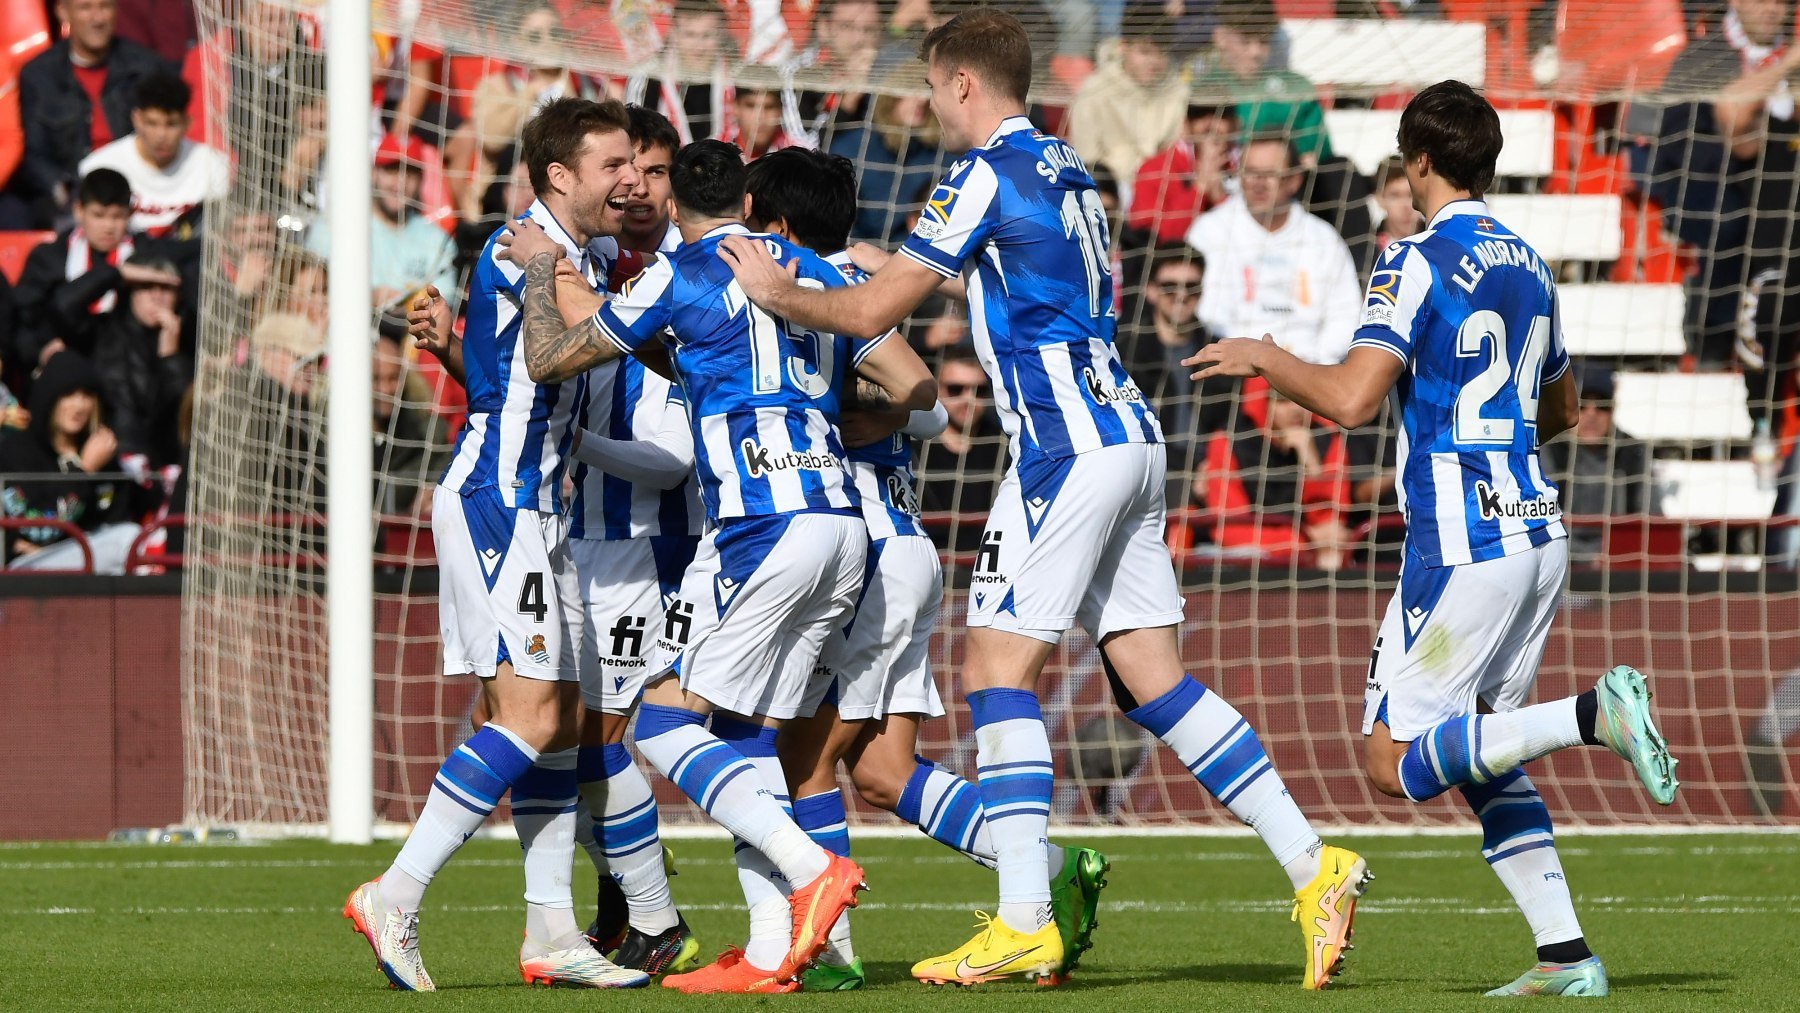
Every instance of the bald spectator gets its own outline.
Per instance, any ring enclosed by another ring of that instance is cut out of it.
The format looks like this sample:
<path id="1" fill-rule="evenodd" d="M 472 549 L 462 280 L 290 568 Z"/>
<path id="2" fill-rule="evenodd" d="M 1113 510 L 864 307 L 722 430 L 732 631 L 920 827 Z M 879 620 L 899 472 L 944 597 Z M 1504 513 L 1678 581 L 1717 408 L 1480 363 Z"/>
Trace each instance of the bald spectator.
<path id="1" fill-rule="evenodd" d="M 1186 242 L 1204 256 L 1209 273 L 1222 282 L 1205 286 L 1197 314 L 1209 330 L 1219 337 L 1259 337 L 1268 332 L 1281 346 L 1304 360 L 1323 365 L 1343 361 L 1358 323 L 1362 293 L 1351 252 L 1336 230 L 1296 202 L 1303 171 L 1291 143 L 1279 137 L 1253 137 L 1244 149 L 1239 176 L 1241 192 L 1199 217 L 1187 233 Z"/>
<path id="2" fill-rule="evenodd" d="M 61 0 L 55 6 L 57 17 L 68 26 L 68 36 L 29 61 L 19 73 L 19 94 L 25 137 L 23 160 L 13 182 L 14 191 L 33 202 L 37 225 L 48 226 L 69 209 L 81 159 L 89 152 L 131 132 L 131 114 L 139 81 L 165 66 L 151 50 L 116 35 L 116 6 L 114 0 Z"/>

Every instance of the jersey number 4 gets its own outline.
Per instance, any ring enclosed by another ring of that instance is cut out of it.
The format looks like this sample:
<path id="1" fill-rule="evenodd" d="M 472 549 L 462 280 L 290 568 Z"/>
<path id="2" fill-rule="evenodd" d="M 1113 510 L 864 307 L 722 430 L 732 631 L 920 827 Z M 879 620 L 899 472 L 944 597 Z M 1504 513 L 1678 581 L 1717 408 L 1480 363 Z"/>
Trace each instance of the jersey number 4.
<path id="1" fill-rule="evenodd" d="M 1510 377 L 1517 392 L 1519 421 L 1535 430 L 1542 382 L 1541 373 L 1551 335 L 1551 319 L 1544 316 L 1533 317 L 1524 346 L 1516 363 L 1509 360 L 1506 321 L 1495 311 L 1483 310 L 1472 313 L 1458 330 L 1456 354 L 1461 358 L 1488 356 L 1485 367 L 1460 390 L 1454 406 L 1454 438 L 1458 444 L 1485 445 L 1511 445 L 1516 434 L 1514 417 L 1488 415 L 1482 411 L 1498 398 Z"/>

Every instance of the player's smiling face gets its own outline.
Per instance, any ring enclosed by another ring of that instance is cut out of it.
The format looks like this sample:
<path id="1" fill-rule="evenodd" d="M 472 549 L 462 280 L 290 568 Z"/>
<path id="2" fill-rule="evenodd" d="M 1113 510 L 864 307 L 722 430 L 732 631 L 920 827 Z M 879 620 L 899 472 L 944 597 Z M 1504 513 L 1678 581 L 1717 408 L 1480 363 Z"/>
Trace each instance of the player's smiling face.
<path id="1" fill-rule="evenodd" d="M 953 150 L 971 147 L 982 140 L 968 138 L 964 124 L 965 86 L 959 79 L 959 74 L 933 60 L 927 65 L 926 82 L 930 92 L 930 106 L 943 131 L 944 147 Z"/>
<path id="2" fill-rule="evenodd" d="M 622 130 L 588 134 L 574 166 L 569 166 L 574 173 L 573 185 L 568 192 L 568 203 L 577 228 L 591 236 L 618 236 L 622 230 L 627 207 L 633 191 L 639 184 L 639 175 L 634 165 L 635 152 L 628 135 Z"/>

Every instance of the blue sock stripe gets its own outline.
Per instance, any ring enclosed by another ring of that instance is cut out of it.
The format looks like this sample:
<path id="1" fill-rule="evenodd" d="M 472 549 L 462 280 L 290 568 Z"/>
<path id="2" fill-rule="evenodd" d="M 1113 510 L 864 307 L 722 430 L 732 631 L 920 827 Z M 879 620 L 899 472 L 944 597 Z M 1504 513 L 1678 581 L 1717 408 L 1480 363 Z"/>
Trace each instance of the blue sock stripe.
<path id="1" fill-rule="evenodd" d="M 1472 746 L 1470 757 L 1475 783 L 1485 784 L 1494 780 L 1494 774 L 1484 763 L 1481 756 L 1482 738 L 1482 726 L 1483 722 L 1480 716 L 1470 718 L 1470 724 L 1472 732 Z"/>
<path id="2" fill-rule="evenodd" d="M 656 810 L 656 800 L 652 795 L 636 805 L 620 812 L 605 815 L 597 823 L 604 827 L 611 827 L 632 821 L 647 810 L 654 814 Z"/>
<path id="3" fill-rule="evenodd" d="M 555 769 L 534 765 L 512 783 L 512 796 L 514 800 L 550 800 L 560 802 L 567 799 L 570 805 L 578 793 L 578 775 L 576 770 L 571 768 Z"/>
<path id="4" fill-rule="evenodd" d="M 758 723 L 716 713 L 712 719 L 711 730 L 712 734 L 724 741 L 737 742 L 755 738 L 762 726 Z"/>
<path id="5" fill-rule="evenodd" d="M 454 786 L 457 794 L 476 805 L 485 806 L 489 812 L 498 805 L 500 796 L 504 794 L 505 790 L 503 786 L 499 794 L 491 796 L 481 789 L 467 783 L 449 768 L 447 764 L 439 770 L 436 781 L 446 785 L 446 791 Z"/>
<path id="6" fill-rule="evenodd" d="M 1487 861 L 1491 865 L 1526 852 L 1554 847 L 1554 841 L 1545 840 L 1522 844 L 1491 855 L 1485 856 Z"/>
<path id="7" fill-rule="evenodd" d="M 920 817 L 923 806 L 923 794 L 931 773 L 935 768 L 929 761 L 915 757 L 915 767 L 904 788 L 897 803 L 895 813 L 901 819 L 918 826 L 925 826 Z"/>
<path id="8" fill-rule="evenodd" d="M 1049 769 L 1053 766 L 1049 761 L 1037 760 L 1031 760 L 978 766 L 978 776 L 984 777 L 988 775 L 1006 771 L 1040 769 Z"/>
<path id="9" fill-rule="evenodd" d="M 604 777 L 610 779 L 631 766 L 633 762 L 630 752 L 623 743 L 611 743 L 602 747 L 601 754 L 602 767 L 601 772 Z"/>
<path id="10" fill-rule="evenodd" d="M 605 746 L 580 746 L 577 752 L 577 763 L 576 767 L 578 782 L 587 783 L 602 781 L 611 775 L 605 770 L 604 757 Z"/>
<path id="11" fill-rule="evenodd" d="M 1255 734 L 1245 722 L 1240 722 L 1241 730 L 1225 749 L 1219 751 L 1216 758 L 1197 772 L 1196 777 L 1203 786 L 1216 797 L 1221 797 L 1227 789 L 1259 762 L 1267 762 L 1266 754 Z"/>
<path id="12" fill-rule="evenodd" d="M 739 758 L 734 762 L 728 761 L 730 765 L 723 768 L 721 773 L 708 785 L 703 784 L 701 793 L 689 795 L 704 809 L 710 812 L 719 795 L 728 784 L 746 773 L 754 774 L 754 767 L 747 761 Z"/>
<path id="13" fill-rule="evenodd" d="M 682 708 L 644 703 L 639 706 L 636 730 L 637 737 L 641 742 L 687 725 L 702 725 L 705 721 L 705 716 Z"/>
<path id="14" fill-rule="evenodd" d="M 602 844 L 607 855 L 627 854 L 638 849 L 639 845 L 657 839 L 659 829 L 657 813 L 653 811 L 631 821 L 606 827 Z"/>
<path id="15" fill-rule="evenodd" d="M 1400 760 L 1398 773 L 1405 793 L 1409 799 L 1415 802 L 1423 802 L 1442 794 L 1448 787 L 1438 779 L 1429 759 L 1432 737 L 1429 733 L 1412 741 Z"/>
<path id="16" fill-rule="evenodd" d="M 728 744 L 715 740 L 700 742 L 683 754 L 671 768 L 671 776 L 687 796 L 699 803 L 713 782 L 723 775 L 727 769 L 736 766 L 748 767 L 748 762 Z"/>
<path id="17" fill-rule="evenodd" d="M 1042 722 L 1041 706 L 1037 695 L 1028 689 L 992 688 L 972 692 L 967 695 L 973 725 L 977 728 L 1009 720 L 1024 719 Z"/>
<path id="18" fill-rule="evenodd" d="M 563 805 L 553 803 L 544 805 L 514 805 L 511 810 L 513 816 L 528 815 L 554 815 L 574 812 L 576 808 L 574 803 Z"/>
<path id="19" fill-rule="evenodd" d="M 996 824 L 1003 820 L 1017 816 L 1028 815 L 1047 816 L 1050 808 L 1046 805 L 1035 805 L 1027 803 L 1017 803 L 1009 805 L 994 807 L 988 807 L 985 811 L 987 822 Z"/>
<path id="20" fill-rule="evenodd" d="M 459 748 L 479 760 L 493 774 L 509 786 L 533 764 L 533 759 L 525 755 L 508 735 L 492 727 L 482 727 Z"/>
<path id="21" fill-rule="evenodd" d="M 472 812 L 485 817 L 492 813 L 494 805 L 488 805 L 484 807 L 472 801 L 462 792 L 457 790 L 440 776 L 434 780 L 434 785 L 440 789 L 448 798 Z"/>
<path id="22" fill-rule="evenodd" d="M 1160 738 L 1167 735 L 1179 722 L 1206 694 L 1206 689 L 1200 682 L 1189 675 L 1185 675 L 1173 688 L 1161 696 L 1126 713 L 1126 717 Z"/>
<path id="23" fill-rule="evenodd" d="M 1231 787 L 1219 796 L 1219 802 L 1228 806 L 1249 787 L 1264 776 L 1272 773 L 1274 769 L 1271 761 L 1264 757 Z"/>
<path id="24" fill-rule="evenodd" d="M 460 747 L 448 755 L 440 768 L 439 774 L 473 798 L 495 806 L 508 789 L 510 782 L 497 774 L 476 754 L 465 747 Z"/>
<path id="25" fill-rule="evenodd" d="M 1188 765 L 1190 770 L 1198 779 L 1200 770 L 1210 763 L 1220 752 L 1234 743 L 1240 732 L 1249 728 L 1247 720 L 1241 718 Z"/>
<path id="26" fill-rule="evenodd" d="M 1516 768 L 1500 779 L 1484 785 L 1465 786 L 1461 790 L 1466 802 L 1479 818 L 1483 828 L 1483 850 L 1491 862 L 1532 847 L 1524 844 L 1518 849 L 1507 849 L 1508 843 L 1535 841 L 1537 846 L 1553 845 L 1553 829 L 1549 812 L 1532 783 L 1522 770 Z"/>

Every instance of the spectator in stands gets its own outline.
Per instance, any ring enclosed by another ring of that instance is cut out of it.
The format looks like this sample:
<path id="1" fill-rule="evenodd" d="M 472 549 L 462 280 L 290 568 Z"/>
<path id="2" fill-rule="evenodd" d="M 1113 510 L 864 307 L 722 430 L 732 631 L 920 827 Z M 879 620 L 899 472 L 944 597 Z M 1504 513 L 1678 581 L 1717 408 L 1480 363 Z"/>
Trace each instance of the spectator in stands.
<path id="1" fill-rule="evenodd" d="M 1743 366 L 1752 420 L 1763 420 L 1781 436 L 1775 415 L 1778 403 L 1794 396 L 1796 361 L 1800 356 L 1800 109 L 1800 46 L 1790 44 L 1787 34 L 1794 20 L 1792 3 L 1737 1 L 1727 16 L 1723 33 L 1729 37 L 1741 34 L 1747 44 L 1740 49 L 1744 72 L 1723 90 L 1713 108 L 1719 131 L 1731 154 L 1751 171 L 1741 184 L 1746 188 L 1749 216 L 1745 308 L 1737 330 L 1736 359 Z M 1766 29 L 1767 35 L 1751 35 L 1753 28 Z"/>
<path id="2" fill-rule="evenodd" d="M 1657 123 L 1647 129 L 1657 135 L 1647 158 L 1648 192 L 1662 207 L 1666 226 L 1695 258 L 1697 269 L 1686 281 L 1689 299 L 1689 349 L 1704 369 L 1724 368 L 1732 361 L 1742 290 L 1748 278 L 1745 253 L 1749 240 L 1747 208 L 1753 196 L 1743 184 L 1743 164 L 1735 162 L 1711 98 L 1751 76 L 1768 77 L 1763 68 L 1780 59 L 1787 25 L 1792 24 L 1792 4 L 1776 0 L 1730 0 L 1722 24 L 1703 24 L 1671 67 L 1661 89 L 1666 97 Z M 1791 92 L 1770 93 L 1763 103 L 1773 118 L 1793 120 L 1794 104 Z M 1632 107 L 1655 120 L 1655 103 L 1638 100 Z"/>
<path id="3" fill-rule="evenodd" d="M 993 490 L 1000 480 L 1005 441 L 992 411 L 991 390 L 987 376 L 972 350 L 959 348 L 947 351 L 937 369 L 940 396 L 950 419 L 944 432 L 925 445 L 917 468 L 922 488 L 921 505 L 924 510 L 984 515 L 992 500 Z M 976 520 L 958 527 L 968 529 L 957 537 L 955 551 L 967 551 L 980 539 L 981 523 Z"/>
<path id="4" fill-rule="evenodd" d="M 1291 143 L 1281 137 L 1253 136 L 1242 152 L 1239 193 L 1196 219 L 1185 241 L 1201 253 L 1214 277 L 1233 279 L 1231 284 L 1208 285 L 1199 304 L 1199 318 L 1214 335 L 1260 337 L 1267 332 L 1284 348 L 1311 363 L 1330 364 L 1344 359 L 1360 315 L 1362 292 L 1350 251 L 1339 234 L 1327 223 L 1295 203 L 1302 171 Z"/>
<path id="5" fill-rule="evenodd" d="M 222 152 L 186 138 L 190 89 L 173 71 L 162 70 L 145 76 L 138 85 L 131 117 L 132 132 L 91 152 L 79 163 L 82 176 L 102 167 L 120 172 L 130 184 L 134 200 L 130 231 L 155 237 L 190 239 L 197 235 L 197 213 L 205 202 L 222 198 L 230 185 L 230 163 Z"/>
<path id="6" fill-rule="evenodd" d="M 68 36 L 29 61 L 20 71 L 18 85 L 25 135 L 23 160 L 14 181 L 15 190 L 33 203 L 37 226 L 48 227 L 68 212 L 82 156 L 130 132 L 132 107 L 140 79 L 164 68 L 158 56 L 136 43 L 116 37 L 116 8 L 114 0 L 60 0 L 55 7 L 58 18 L 68 26 Z"/>
<path id="7" fill-rule="evenodd" d="M 103 421 L 100 379 L 84 357 L 65 350 L 49 358 L 31 389 L 29 426 L 23 434 L 0 443 L 0 474 L 67 477 L 9 482 L 0 493 L 0 507 L 9 518 L 53 519 L 68 522 L 85 532 L 93 553 L 95 573 L 122 573 L 124 558 L 139 529 L 129 521 L 128 488 L 111 481 L 94 481 L 87 476 L 118 471 L 117 439 Z M 53 569 L 82 569 L 84 555 L 63 529 L 48 526 L 5 531 L 8 568 Z"/>
<path id="8" fill-rule="evenodd" d="M 73 230 L 30 251 L 15 291 L 20 321 L 14 345 L 21 365 L 32 370 L 66 347 L 90 351 L 96 317 L 115 307 L 121 287 L 140 272 L 127 262 L 136 246 L 127 229 L 133 198 L 126 178 L 111 169 L 98 169 L 83 179 L 77 188 Z"/>
<path id="9" fill-rule="evenodd" d="M 1291 137 L 1302 161 L 1313 166 L 1331 151 L 1314 85 L 1300 75 L 1273 67 L 1271 56 L 1279 22 L 1271 0 L 1234 0 L 1219 11 L 1211 49 L 1199 58 L 1189 87 L 1193 101 L 1210 104 L 1235 103 L 1240 129 L 1251 134 L 1280 133 Z"/>
<path id="10" fill-rule="evenodd" d="M 789 147 L 798 142 L 785 131 L 783 124 L 783 87 L 779 75 L 773 70 L 753 65 L 743 65 L 733 73 L 734 90 L 729 114 L 720 134 L 720 139 L 737 146 L 743 153 L 746 161 L 751 161 L 771 151 Z"/>
<path id="11" fill-rule="evenodd" d="M 119 36 L 137 43 L 153 51 L 169 66 L 179 66 L 197 41 L 197 29 L 192 0 L 117 0 L 116 30 Z"/>
<path id="12" fill-rule="evenodd" d="M 176 409 L 193 376 L 192 359 L 182 350 L 182 321 L 180 313 L 181 277 L 173 262 L 137 252 L 127 262 L 144 273 L 126 285 L 124 299 L 98 323 L 92 356 L 108 418 L 117 436 L 119 455 L 125 470 L 140 476 L 180 460 L 176 430 Z"/>
<path id="13" fill-rule="evenodd" d="M 422 142 L 415 138 L 400 139 L 391 135 L 380 141 L 374 160 L 369 287 L 372 307 L 404 317 L 404 301 L 428 285 L 435 285 L 450 301 L 456 292 L 455 245 L 443 229 L 417 214 L 421 189 L 423 160 L 428 157 Z M 316 221 L 308 232 L 307 250 L 320 258 L 330 257 L 330 231 L 324 221 Z"/>
<path id="14" fill-rule="evenodd" d="M 276 280 L 276 228 L 269 213 L 250 209 L 236 209 L 220 233 L 218 268 L 220 276 L 229 286 L 224 303 L 231 315 L 226 329 L 233 334 L 245 333 L 251 318 L 271 283 Z"/>
<path id="15" fill-rule="evenodd" d="M 1197 216 L 1224 202 L 1228 195 L 1226 181 L 1234 172 L 1234 141 L 1237 131 L 1234 106 L 1189 105 L 1182 136 L 1172 144 L 1148 158 L 1136 172 L 1127 224 L 1134 233 L 1147 231 L 1155 243 L 1180 242 Z"/>
<path id="16" fill-rule="evenodd" d="M 1375 199 L 1381 215 L 1377 228 L 1375 249 L 1379 252 L 1395 241 L 1414 235 L 1425 226 L 1422 217 L 1413 205 L 1411 187 L 1405 175 L 1403 158 L 1393 154 L 1382 161 L 1375 176 Z"/>
<path id="17" fill-rule="evenodd" d="M 683 143 L 720 135 L 732 84 L 727 70 L 735 53 L 726 28 L 725 15 L 717 0 L 674 0 L 662 54 L 627 81 L 625 101 L 653 108 L 670 119 Z"/>
<path id="18" fill-rule="evenodd" d="M 1195 480 L 1195 496 L 1204 502 L 1212 525 L 1212 541 L 1224 548 L 1255 548 L 1274 556 L 1309 550 L 1318 569 L 1337 570 L 1345 563 L 1356 538 L 1344 520 L 1351 493 L 1345 442 L 1341 431 L 1266 387 L 1264 397 L 1246 405 L 1231 433 L 1218 433 L 1211 439 L 1204 467 Z"/>
<path id="19" fill-rule="evenodd" d="M 1578 421 L 1572 439 L 1553 441 L 1542 448 L 1546 472 L 1560 490 L 1559 503 L 1566 514 L 1577 516 L 1641 516 L 1657 514 L 1648 446 L 1616 427 L 1613 416 L 1614 375 L 1611 369 L 1584 363 L 1577 374 L 1579 401 Z M 1571 526 L 1569 536 L 1571 552 L 1577 559 L 1593 559 L 1605 553 L 1605 530 L 1599 527 Z"/>
<path id="20" fill-rule="evenodd" d="M 267 510 L 276 514 L 310 515 L 322 512 L 324 492 L 324 406 L 317 394 L 321 381 L 326 332 L 310 318 L 293 313 L 279 312 L 266 315 L 251 334 L 249 370 L 242 380 L 250 403 L 264 407 L 245 421 L 243 467 L 252 472 L 254 485 L 267 491 Z"/>
<path id="21" fill-rule="evenodd" d="M 1167 18 L 1132 16 L 1123 21 L 1121 37 L 1114 52 L 1104 56 L 1098 68 L 1082 83 L 1071 104 L 1065 131 L 1068 140 L 1088 166 L 1105 166 L 1120 180 L 1134 180 L 1143 162 L 1181 135 L 1188 105 L 1188 87 L 1184 75 L 1174 66 L 1167 49 L 1173 29 Z"/>
<path id="22" fill-rule="evenodd" d="M 787 70 L 809 85 L 795 97 L 799 123 L 792 131 L 815 139 L 815 146 L 830 147 L 835 132 L 861 124 L 868 116 L 871 97 L 866 88 L 875 75 L 875 63 L 882 36 L 881 8 L 876 0 L 824 0 L 814 21 L 811 45 L 797 56 Z"/>
<path id="23" fill-rule="evenodd" d="M 373 360 L 373 396 L 374 468 L 377 479 L 378 511 L 387 515 L 406 515 L 429 500 L 418 493 L 436 480 L 449 444 L 444 421 L 430 410 L 431 396 L 418 374 L 409 368 L 401 341 L 384 334 L 377 338 Z"/>
<path id="24" fill-rule="evenodd" d="M 907 200 L 923 188 L 927 196 L 948 161 L 940 146 L 940 130 L 926 96 L 917 93 L 919 78 L 916 69 L 890 71 L 881 81 L 869 124 L 837 132 L 829 150 L 852 160 L 858 169 L 858 213 L 851 233 L 852 239 L 880 243 L 897 242 L 910 233 Z"/>
<path id="25" fill-rule="evenodd" d="M 1196 353 L 1213 338 L 1197 317 L 1207 262 L 1189 247 L 1177 243 L 1159 245 L 1152 250 L 1146 271 L 1143 304 L 1131 321 L 1118 329 L 1117 347 L 1125 367 L 1144 394 L 1151 398 L 1172 448 L 1182 446 L 1228 425 L 1237 384 L 1228 378 L 1211 378 L 1196 384 L 1179 361 Z"/>
<path id="26" fill-rule="evenodd" d="M 277 0 L 239 0 L 237 17 L 189 51 L 181 73 L 194 95 L 189 110 L 190 136 L 234 157 L 236 185 L 245 192 L 264 193 L 284 183 L 290 152 L 260 140 L 233 149 L 230 138 L 266 138 L 271 124 L 288 125 L 299 120 L 304 106 L 317 101 L 324 90 L 324 57 L 311 46 L 309 26 L 301 20 L 293 6 Z"/>

